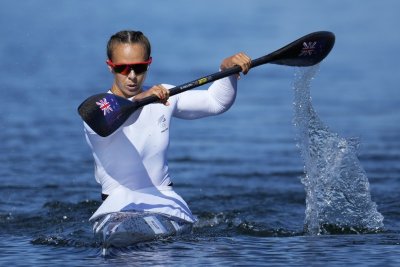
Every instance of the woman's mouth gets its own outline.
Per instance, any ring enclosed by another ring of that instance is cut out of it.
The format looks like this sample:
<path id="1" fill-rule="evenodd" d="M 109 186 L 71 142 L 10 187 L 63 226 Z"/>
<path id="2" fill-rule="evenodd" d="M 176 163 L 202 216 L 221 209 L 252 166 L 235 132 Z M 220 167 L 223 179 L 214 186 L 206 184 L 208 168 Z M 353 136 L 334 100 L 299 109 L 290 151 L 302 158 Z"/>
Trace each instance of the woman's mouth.
<path id="1" fill-rule="evenodd" d="M 126 87 L 130 90 L 135 90 L 137 87 L 137 85 L 135 84 L 127 84 Z"/>

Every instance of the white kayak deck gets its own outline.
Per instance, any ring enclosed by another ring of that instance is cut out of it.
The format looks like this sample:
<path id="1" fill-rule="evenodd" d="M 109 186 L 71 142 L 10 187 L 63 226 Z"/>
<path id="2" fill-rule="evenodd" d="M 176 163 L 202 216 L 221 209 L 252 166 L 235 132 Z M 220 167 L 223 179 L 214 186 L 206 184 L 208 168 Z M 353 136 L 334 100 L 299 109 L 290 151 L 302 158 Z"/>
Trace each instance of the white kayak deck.
<path id="1" fill-rule="evenodd" d="M 113 212 L 100 217 L 94 222 L 93 229 L 96 238 L 101 240 L 103 248 L 103 252 L 110 247 L 126 247 L 140 243 L 154 240 L 165 237 L 191 233 L 193 224 L 182 219 L 158 213 L 146 212 L 126 211 L 128 212 Z"/>

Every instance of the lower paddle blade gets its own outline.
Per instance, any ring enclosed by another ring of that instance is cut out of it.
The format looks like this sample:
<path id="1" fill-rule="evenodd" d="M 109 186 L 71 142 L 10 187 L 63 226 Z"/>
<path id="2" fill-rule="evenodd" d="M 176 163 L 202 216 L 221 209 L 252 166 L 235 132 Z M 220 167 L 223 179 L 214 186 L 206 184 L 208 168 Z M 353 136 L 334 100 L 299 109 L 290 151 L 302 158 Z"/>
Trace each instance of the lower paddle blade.
<path id="1" fill-rule="evenodd" d="M 107 93 L 103 93 L 94 95 L 85 100 L 78 108 L 78 112 L 84 121 L 89 125 L 91 129 L 99 135 L 105 137 L 111 134 L 117 130 L 128 118 L 136 109 L 136 105 L 131 101 L 115 95 Z"/>
<path id="2" fill-rule="evenodd" d="M 302 67 L 311 66 L 317 64 L 323 60 L 330 52 L 334 45 L 335 41 L 335 36 L 332 32 L 326 31 L 319 31 L 304 36 L 278 50 L 268 55 L 264 58 L 260 58 L 260 62 L 257 62 L 256 65 L 264 64 L 266 62 L 274 64 L 290 66 L 295 66 Z"/>

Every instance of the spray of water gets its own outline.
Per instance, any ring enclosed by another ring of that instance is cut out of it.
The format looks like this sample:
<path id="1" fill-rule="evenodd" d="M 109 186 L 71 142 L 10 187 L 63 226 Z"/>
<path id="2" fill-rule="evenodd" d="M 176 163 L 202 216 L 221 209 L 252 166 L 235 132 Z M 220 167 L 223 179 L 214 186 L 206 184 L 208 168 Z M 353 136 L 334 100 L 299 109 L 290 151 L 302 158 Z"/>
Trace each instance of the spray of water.
<path id="1" fill-rule="evenodd" d="M 357 151 L 359 143 L 356 139 L 346 139 L 331 131 L 320 119 L 312 107 L 310 92 L 311 82 L 319 69 L 318 65 L 310 68 L 300 68 L 296 69 L 293 86 L 294 90 L 294 122 L 297 132 L 297 141 L 304 163 L 305 174 L 300 181 L 305 185 L 306 197 L 305 231 L 312 235 L 343 232 L 374 232 L 383 228 L 383 217 L 377 210 L 377 206 L 371 199 L 368 178 L 357 157 Z"/>

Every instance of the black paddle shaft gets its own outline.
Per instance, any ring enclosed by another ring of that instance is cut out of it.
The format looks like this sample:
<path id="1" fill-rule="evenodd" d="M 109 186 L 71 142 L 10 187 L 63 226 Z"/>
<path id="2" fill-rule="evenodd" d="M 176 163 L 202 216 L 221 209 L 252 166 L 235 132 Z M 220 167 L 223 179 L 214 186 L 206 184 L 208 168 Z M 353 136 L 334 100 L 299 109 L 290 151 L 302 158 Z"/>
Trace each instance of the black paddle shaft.
<path id="1" fill-rule="evenodd" d="M 267 63 L 289 66 L 305 67 L 314 65 L 322 61 L 329 53 L 333 47 L 335 39 L 335 37 L 333 33 L 326 31 L 319 31 L 307 35 L 267 55 L 252 60 L 250 69 Z M 234 67 L 209 75 L 175 87 L 169 90 L 171 96 L 178 94 L 191 89 L 241 72 L 241 66 L 234 66 Z M 145 105 L 159 101 L 157 96 L 153 95 L 145 98 L 139 101 L 138 106 L 141 107 Z"/>
<path id="2" fill-rule="evenodd" d="M 100 136 L 105 137 L 116 131 L 129 117 L 134 112 L 145 105 L 159 101 L 158 97 L 154 95 L 135 101 L 130 101 L 124 98 L 110 94 L 105 93 L 92 96 L 86 99 L 78 108 L 78 112 L 84 121 Z M 326 31 L 319 31 L 304 36 L 274 52 L 251 61 L 251 68 L 268 63 L 289 66 L 305 67 L 317 64 L 323 60 L 329 53 L 333 47 L 335 41 L 335 37 L 333 33 Z M 170 89 L 170 96 L 172 96 L 191 89 L 231 75 L 241 72 L 241 66 L 234 66 L 234 67 L 203 77 Z"/>

